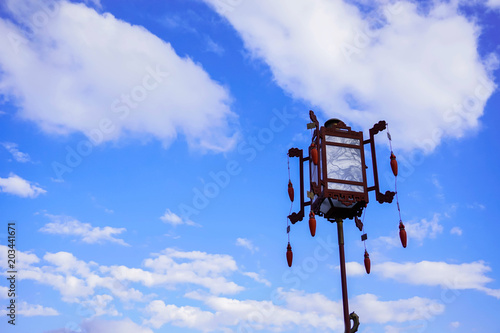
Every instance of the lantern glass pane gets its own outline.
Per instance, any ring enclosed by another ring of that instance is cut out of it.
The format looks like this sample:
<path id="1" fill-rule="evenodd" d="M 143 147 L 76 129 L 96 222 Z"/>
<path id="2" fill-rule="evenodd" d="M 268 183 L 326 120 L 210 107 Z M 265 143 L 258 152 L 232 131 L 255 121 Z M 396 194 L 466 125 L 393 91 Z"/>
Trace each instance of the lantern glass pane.
<path id="1" fill-rule="evenodd" d="M 363 182 L 361 158 L 361 153 L 360 149 L 350 148 L 330 145 L 326 145 L 327 165 L 327 178 L 357 182 Z M 359 185 L 342 184 L 340 183 L 328 182 L 328 189 L 337 190 L 357 192 L 364 192 L 364 187 Z"/>
<path id="2" fill-rule="evenodd" d="M 355 145 L 359 146 L 360 145 L 360 141 L 357 139 L 347 138 L 343 137 L 331 136 L 326 135 L 325 138 L 326 142 L 341 143 Z"/>

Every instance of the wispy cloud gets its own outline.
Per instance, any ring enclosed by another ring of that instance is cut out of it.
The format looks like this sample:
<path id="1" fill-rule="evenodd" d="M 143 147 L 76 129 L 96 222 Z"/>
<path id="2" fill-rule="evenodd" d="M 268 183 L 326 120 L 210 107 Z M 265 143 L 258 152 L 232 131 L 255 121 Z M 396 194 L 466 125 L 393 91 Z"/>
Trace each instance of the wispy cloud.
<path id="1" fill-rule="evenodd" d="M 69 216 L 44 214 L 53 221 L 43 226 L 39 231 L 50 234 L 64 235 L 77 236 L 84 242 L 89 244 L 111 242 L 126 246 L 130 246 L 123 240 L 114 236 L 122 233 L 127 230 L 124 228 L 115 228 L 107 226 L 102 228 L 100 227 L 94 227 L 88 223 L 83 223 Z"/>
<path id="2" fill-rule="evenodd" d="M 480 203 L 475 202 L 473 203 L 469 203 L 465 206 L 469 209 L 481 210 L 485 210 L 486 208 L 486 206 L 485 205 Z"/>
<path id="3" fill-rule="evenodd" d="M 271 282 L 266 279 L 261 277 L 258 273 L 252 272 L 244 272 L 242 274 L 251 278 L 257 282 L 261 283 L 269 287 L 271 286 Z"/>
<path id="4" fill-rule="evenodd" d="M 404 223 L 405 225 L 408 237 L 408 244 L 414 242 L 419 245 L 422 245 L 424 240 L 428 238 L 436 238 L 438 234 L 442 234 L 444 227 L 440 224 L 441 218 L 441 214 L 435 212 L 431 220 L 424 218 L 417 222 L 413 222 L 409 221 Z M 374 240 L 374 245 L 380 244 L 384 244 L 384 246 L 388 246 L 393 247 L 401 245 L 398 232 L 400 230 L 395 228 L 393 234 L 389 236 L 381 236 Z"/>
<path id="5" fill-rule="evenodd" d="M 220 56 L 224 54 L 225 51 L 224 48 L 215 42 L 208 36 L 206 36 L 206 40 L 205 38 L 206 44 L 207 52 L 210 52 L 216 54 Z"/>
<path id="6" fill-rule="evenodd" d="M 444 289 L 453 290 L 457 290 L 474 289 L 500 299 L 500 289 L 492 289 L 485 286 L 494 280 L 486 275 L 492 269 L 482 261 L 477 261 L 469 263 L 455 264 L 450 264 L 443 262 L 422 261 L 414 263 L 410 262 L 404 263 L 387 262 L 373 265 L 372 271 L 384 278 L 389 278 L 401 283 L 406 283 L 415 285 L 438 286 Z"/>
<path id="7" fill-rule="evenodd" d="M 236 243 L 236 245 L 247 249 L 251 251 L 253 253 L 259 250 L 259 248 L 253 244 L 253 243 L 251 240 L 243 238 L 237 238 Z"/>
<path id="8" fill-rule="evenodd" d="M 491 7 L 493 9 L 500 9 L 500 0 L 487 0 L 486 2 L 487 6 Z"/>
<path id="9" fill-rule="evenodd" d="M 201 225 L 194 222 L 188 219 L 183 219 L 179 216 L 171 211 L 170 209 L 166 209 L 164 215 L 160 217 L 160 220 L 167 224 L 169 224 L 173 226 L 184 225 L 194 226 L 201 227 Z"/>
<path id="10" fill-rule="evenodd" d="M 40 187 L 36 184 L 26 180 L 18 176 L 13 173 L 10 173 L 8 178 L 0 178 L 0 192 L 8 193 L 14 195 L 26 198 L 35 198 L 41 194 L 47 193 L 45 192 L 47 191 Z"/>
<path id="11" fill-rule="evenodd" d="M 16 143 L 8 142 L 2 142 L 1 145 L 11 154 L 15 161 L 22 163 L 31 162 L 31 158 L 30 158 L 29 154 L 19 151 L 18 146 Z"/>
<path id="12" fill-rule="evenodd" d="M 50 307 L 45 307 L 41 305 L 33 305 L 23 301 L 18 304 L 16 304 L 17 308 L 17 314 L 27 317 L 42 316 L 57 316 L 61 314 L 55 309 Z M 5 310 L 0 310 L 0 314 L 5 315 L 9 313 Z"/>

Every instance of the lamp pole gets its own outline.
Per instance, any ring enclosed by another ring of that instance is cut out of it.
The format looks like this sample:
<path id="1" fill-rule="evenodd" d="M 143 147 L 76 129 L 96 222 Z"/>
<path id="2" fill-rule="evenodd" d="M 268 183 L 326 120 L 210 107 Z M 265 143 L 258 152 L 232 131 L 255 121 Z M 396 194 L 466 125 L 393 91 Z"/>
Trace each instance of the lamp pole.
<path id="1" fill-rule="evenodd" d="M 349 308 L 348 301 L 347 282 L 345 262 L 344 240 L 343 229 L 343 220 L 339 218 L 336 219 L 338 235 L 339 252 L 340 262 L 341 280 L 342 290 L 343 310 L 345 330 L 345 333 L 351 333 L 350 326 Z"/>

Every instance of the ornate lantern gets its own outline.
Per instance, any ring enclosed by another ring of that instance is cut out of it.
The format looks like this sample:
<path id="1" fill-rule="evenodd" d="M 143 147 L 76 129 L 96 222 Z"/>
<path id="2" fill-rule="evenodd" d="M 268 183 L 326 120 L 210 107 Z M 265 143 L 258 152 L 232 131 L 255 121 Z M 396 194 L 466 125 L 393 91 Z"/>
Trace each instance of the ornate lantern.
<path id="1" fill-rule="evenodd" d="M 396 192 L 387 191 L 383 195 L 379 189 L 379 185 L 374 136 L 387 128 L 386 121 L 380 121 L 369 130 L 369 139 L 364 140 L 362 131 L 354 131 L 339 119 L 329 119 L 324 126 L 320 126 L 314 112 L 310 111 L 311 122 L 307 128 L 314 129 L 308 157 L 304 158 L 302 149 L 291 148 L 288 153 L 289 157 L 298 157 L 300 161 L 300 212 L 289 214 L 288 218 L 293 225 L 303 219 L 305 206 L 311 205 L 309 224 L 311 235 L 314 236 L 316 232 L 316 224 L 315 215 L 324 216 L 328 221 L 337 223 L 342 290 L 345 333 L 352 333 L 357 331 L 359 324 L 359 318 L 354 312 L 349 315 L 345 261 L 343 227 L 343 219 L 355 219 L 357 227 L 362 231 L 363 223 L 358 219 L 369 202 L 368 192 L 375 191 L 376 200 L 380 203 L 391 203 Z M 370 143 L 374 182 L 373 186 L 367 187 L 367 181 L 364 146 Z M 310 189 L 307 193 L 309 201 L 305 203 L 304 194 L 304 182 L 303 165 L 305 161 L 309 161 L 309 169 Z M 406 232 L 403 225 L 400 221 L 400 233 L 402 244 L 406 248 Z M 370 273 L 371 265 L 369 255 L 365 248 L 365 272 Z M 397 163 L 391 148 L 391 165 L 394 175 L 397 176 Z M 291 248 L 289 239 L 287 250 L 288 265 L 291 266 L 292 257 Z M 293 188 L 289 180 L 289 191 L 290 199 L 293 203 Z M 366 234 L 362 234 L 362 241 L 366 240 Z M 350 325 L 350 320 L 354 320 L 354 326 Z M 290 226 L 286 229 L 289 237 Z"/>
<path id="2" fill-rule="evenodd" d="M 368 192 L 374 190 L 376 195 L 376 200 L 380 203 L 392 203 L 395 192 L 387 191 L 383 194 L 379 191 L 379 186 L 374 137 L 378 133 L 386 128 L 386 121 L 380 121 L 370 131 L 370 137 L 367 141 L 363 139 L 363 132 L 354 131 L 339 119 L 329 119 L 324 126 L 320 127 L 314 112 L 310 110 L 310 116 L 312 123 L 307 126 L 314 129 L 309 157 L 303 158 L 303 150 L 295 148 L 289 150 L 289 157 L 300 157 L 300 211 L 289 216 L 292 225 L 304 218 L 304 207 L 311 204 L 311 210 L 317 215 L 322 216 L 333 222 L 338 219 L 352 218 L 361 216 L 363 210 L 369 202 Z M 372 157 L 374 180 L 374 186 L 368 187 L 367 181 L 364 148 L 365 144 L 370 144 Z M 309 202 L 304 202 L 303 162 L 309 161 L 310 183 L 310 191 L 308 191 Z M 318 158 L 318 164 L 314 163 L 312 156 L 316 154 L 313 150 L 317 150 Z"/>

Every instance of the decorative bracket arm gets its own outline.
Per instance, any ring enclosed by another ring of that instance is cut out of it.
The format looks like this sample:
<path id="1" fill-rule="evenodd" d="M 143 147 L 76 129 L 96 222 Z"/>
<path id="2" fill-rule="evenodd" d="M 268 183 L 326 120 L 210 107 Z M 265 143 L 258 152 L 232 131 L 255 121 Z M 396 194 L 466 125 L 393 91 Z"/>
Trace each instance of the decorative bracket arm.
<path id="1" fill-rule="evenodd" d="M 391 203 L 396 192 L 386 191 L 384 195 L 380 192 L 379 183 L 378 171 L 377 167 L 375 145 L 374 136 L 381 131 L 385 130 L 387 125 L 385 121 L 381 120 L 376 124 L 369 131 L 370 139 L 363 142 L 365 144 L 370 143 L 372 159 L 374 180 L 374 186 L 368 188 L 368 192 L 369 191 L 375 190 L 376 196 L 376 200 L 380 203 L 385 203 L 383 202 Z"/>
<path id="2" fill-rule="evenodd" d="M 304 200 L 304 187 L 303 164 L 305 160 L 309 160 L 303 158 L 303 150 L 296 148 L 291 148 L 288 153 L 289 157 L 299 157 L 300 171 L 299 169 L 300 177 L 300 210 L 297 214 L 295 212 L 288 216 L 292 224 L 294 224 L 299 221 L 301 221 L 304 217 L 304 209 L 305 205 Z"/>

